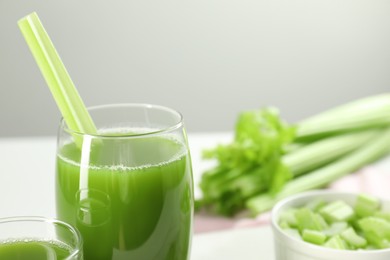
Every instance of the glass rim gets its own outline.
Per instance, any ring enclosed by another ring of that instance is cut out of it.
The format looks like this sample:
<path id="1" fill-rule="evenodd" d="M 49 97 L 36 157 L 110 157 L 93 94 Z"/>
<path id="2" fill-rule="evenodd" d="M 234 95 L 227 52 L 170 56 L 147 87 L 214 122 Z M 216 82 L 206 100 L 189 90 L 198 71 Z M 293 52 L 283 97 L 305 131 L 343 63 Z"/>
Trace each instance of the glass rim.
<path id="1" fill-rule="evenodd" d="M 11 217 L 4 217 L 0 218 L 0 225 L 8 223 L 16 223 L 20 222 L 29 223 L 39 223 L 50 224 L 54 226 L 60 226 L 64 227 L 71 232 L 71 233 L 75 239 L 75 246 L 70 246 L 72 249 L 69 256 L 65 259 L 70 259 L 75 256 L 76 256 L 82 252 L 83 242 L 81 235 L 81 234 L 76 228 L 69 224 L 60 220 L 52 218 L 48 218 L 40 216 L 15 216 Z"/>
<path id="2" fill-rule="evenodd" d="M 177 116 L 178 118 L 177 122 L 174 123 L 167 127 L 161 129 L 153 130 L 137 134 L 128 134 L 114 135 L 116 136 L 105 134 L 97 134 L 85 133 L 73 130 L 68 127 L 63 117 L 61 117 L 59 127 L 69 134 L 79 136 L 87 136 L 95 138 L 120 139 L 118 138 L 133 138 L 153 135 L 171 132 L 178 129 L 184 125 L 183 121 L 183 117 L 181 113 L 174 109 L 165 106 L 153 104 L 145 103 L 114 103 L 110 104 L 97 105 L 88 107 L 87 108 L 88 111 L 94 111 L 107 108 L 121 108 L 119 107 L 139 108 L 156 109 L 161 111 L 165 111 L 172 114 Z"/>

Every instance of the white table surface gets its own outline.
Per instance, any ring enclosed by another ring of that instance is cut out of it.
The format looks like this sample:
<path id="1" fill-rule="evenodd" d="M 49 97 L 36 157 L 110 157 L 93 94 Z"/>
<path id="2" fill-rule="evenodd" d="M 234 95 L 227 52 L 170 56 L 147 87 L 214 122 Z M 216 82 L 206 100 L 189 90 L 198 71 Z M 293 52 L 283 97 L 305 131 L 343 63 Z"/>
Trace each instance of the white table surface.
<path id="1" fill-rule="evenodd" d="M 23 215 L 55 217 L 54 179 L 56 138 L 51 137 L 0 138 L 0 217 L 19 216 Z M 217 260 L 221 259 L 225 260 L 245 258 L 246 260 L 257 259 L 274 259 L 273 254 L 272 235 L 269 227 L 250 228 L 200 234 L 194 235 L 192 245 L 192 255 L 191 260 L 205 260 L 210 259 Z M 230 140 L 232 134 L 226 133 L 198 133 L 189 135 L 189 142 L 193 164 L 194 180 L 197 184 L 201 172 L 209 166 L 207 162 L 201 160 L 201 149 L 208 147 L 212 147 L 216 144 Z M 195 189 L 195 196 L 199 196 L 199 191 Z"/>

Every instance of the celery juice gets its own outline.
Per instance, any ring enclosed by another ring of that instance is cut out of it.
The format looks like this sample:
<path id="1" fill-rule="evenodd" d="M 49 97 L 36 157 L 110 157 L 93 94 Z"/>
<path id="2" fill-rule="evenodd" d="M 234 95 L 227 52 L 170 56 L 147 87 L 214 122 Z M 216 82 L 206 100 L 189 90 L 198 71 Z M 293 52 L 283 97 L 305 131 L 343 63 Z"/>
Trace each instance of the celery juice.
<path id="1" fill-rule="evenodd" d="M 65 245 L 60 242 L 52 241 L 43 241 L 31 239 L 23 239 L 21 240 L 14 240 L 6 242 L 0 242 L 0 259 L 7 260 L 64 260 L 69 258 L 72 249 Z"/>
<path id="2" fill-rule="evenodd" d="M 66 143 L 58 148 L 56 184 L 57 213 L 59 218 L 77 227 L 81 232 L 84 242 L 84 260 L 152 259 L 161 260 L 183 260 L 188 259 L 191 234 L 193 207 L 193 188 L 190 158 L 184 143 L 168 136 L 140 136 L 136 138 L 101 138 L 97 140 L 92 140 L 90 146 L 83 145 L 82 150 L 73 143 Z M 80 190 L 90 191 L 78 196 Z"/>

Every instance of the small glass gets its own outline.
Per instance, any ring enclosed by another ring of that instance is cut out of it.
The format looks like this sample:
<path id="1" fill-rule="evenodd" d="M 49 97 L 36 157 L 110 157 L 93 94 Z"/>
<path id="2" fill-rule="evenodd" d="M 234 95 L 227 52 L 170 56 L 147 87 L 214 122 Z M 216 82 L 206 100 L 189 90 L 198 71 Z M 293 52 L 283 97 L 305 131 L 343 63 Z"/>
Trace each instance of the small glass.
<path id="1" fill-rule="evenodd" d="M 58 135 L 56 171 L 56 202 L 58 218 L 77 227 L 81 233 L 84 243 L 84 260 L 113 260 L 132 259 L 185 260 L 189 258 L 193 216 L 193 187 L 191 163 L 186 134 L 181 114 L 174 110 L 160 106 L 144 104 L 119 104 L 101 106 L 88 109 L 99 133 L 94 135 L 75 132 L 67 127 L 64 121 L 61 122 Z"/>
<path id="2" fill-rule="evenodd" d="M 48 219 L 41 217 L 13 217 L 9 218 L 4 218 L 0 219 L 0 259 L 9 260 L 83 260 L 82 240 L 79 232 L 74 228 L 68 224 L 58 220 Z"/>

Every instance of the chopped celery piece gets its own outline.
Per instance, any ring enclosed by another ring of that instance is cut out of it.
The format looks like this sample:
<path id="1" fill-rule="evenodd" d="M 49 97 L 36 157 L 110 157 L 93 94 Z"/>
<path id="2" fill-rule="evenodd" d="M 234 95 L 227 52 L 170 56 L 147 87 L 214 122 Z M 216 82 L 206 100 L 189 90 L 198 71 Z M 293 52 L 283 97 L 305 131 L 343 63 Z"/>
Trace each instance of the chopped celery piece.
<path id="1" fill-rule="evenodd" d="M 310 209 L 315 212 L 318 212 L 322 207 L 326 205 L 326 202 L 325 201 L 320 199 L 315 199 L 317 200 L 313 200 L 306 204 L 305 207 L 306 207 Z"/>
<path id="2" fill-rule="evenodd" d="M 320 213 L 327 221 L 332 222 L 348 221 L 349 220 L 354 216 L 354 211 L 352 207 L 346 203 L 342 201 L 334 201 L 336 202 L 332 202 L 325 206 L 320 210 Z"/>
<path id="3" fill-rule="evenodd" d="M 368 248 L 382 249 L 386 248 L 390 248 L 390 241 L 387 239 L 380 237 L 376 234 L 374 232 L 368 231 L 363 233 L 365 234 L 364 235 L 367 240 L 369 244 Z"/>
<path id="4" fill-rule="evenodd" d="M 290 228 L 290 227 L 287 221 L 286 221 L 283 220 L 279 222 L 279 225 L 282 229 L 286 229 Z"/>
<path id="5" fill-rule="evenodd" d="M 361 229 L 365 234 L 370 233 L 380 238 L 390 240 L 390 223 L 383 219 L 376 217 L 367 217 L 358 221 L 358 224 Z"/>
<path id="6" fill-rule="evenodd" d="M 329 239 L 324 245 L 326 247 L 336 249 L 344 250 L 348 249 L 348 246 L 344 240 L 338 235 L 336 235 Z"/>
<path id="7" fill-rule="evenodd" d="M 358 235 L 352 227 L 350 227 L 341 233 L 340 236 L 353 248 L 362 248 L 366 246 L 367 244 L 367 240 L 364 238 Z"/>
<path id="8" fill-rule="evenodd" d="M 304 231 L 303 229 L 302 236 L 303 240 L 307 242 L 319 245 L 322 245 L 326 240 L 326 235 L 319 231 L 305 229 Z"/>
<path id="9" fill-rule="evenodd" d="M 379 248 L 372 245 L 373 244 L 368 244 L 365 248 L 365 250 L 374 250 Z"/>
<path id="10" fill-rule="evenodd" d="M 333 222 L 328 229 L 323 231 L 327 236 L 331 237 L 339 234 L 345 230 L 349 227 L 347 222 Z"/>
<path id="11" fill-rule="evenodd" d="M 289 228 L 282 230 L 288 235 L 299 240 L 302 240 L 302 238 L 298 230 L 296 229 Z"/>
<path id="12" fill-rule="evenodd" d="M 366 194 L 359 194 L 355 206 L 355 211 L 358 216 L 364 217 L 373 215 L 376 211 L 378 211 L 380 207 L 380 203 L 379 199 L 373 196 Z"/>
<path id="13" fill-rule="evenodd" d="M 290 209 L 281 213 L 280 220 L 286 222 L 287 225 L 291 227 L 297 227 L 297 220 L 295 214 L 297 210 L 295 209 Z"/>
<path id="14" fill-rule="evenodd" d="M 326 222 L 322 217 L 322 216 L 314 212 L 307 208 L 302 208 L 297 210 L 295 214 L 299 230 L 302 231 L 306 229 L 321 231 L 328 228 L 328 226 Z"/>
<path id="15" fill-rule="evenodd" d="M 387 221 L 390 221 L 390 212 L 386 212 L 376 211 L 378 212 L 374 212 L 373 216 L 376 217 L 381 218 Z"/>

